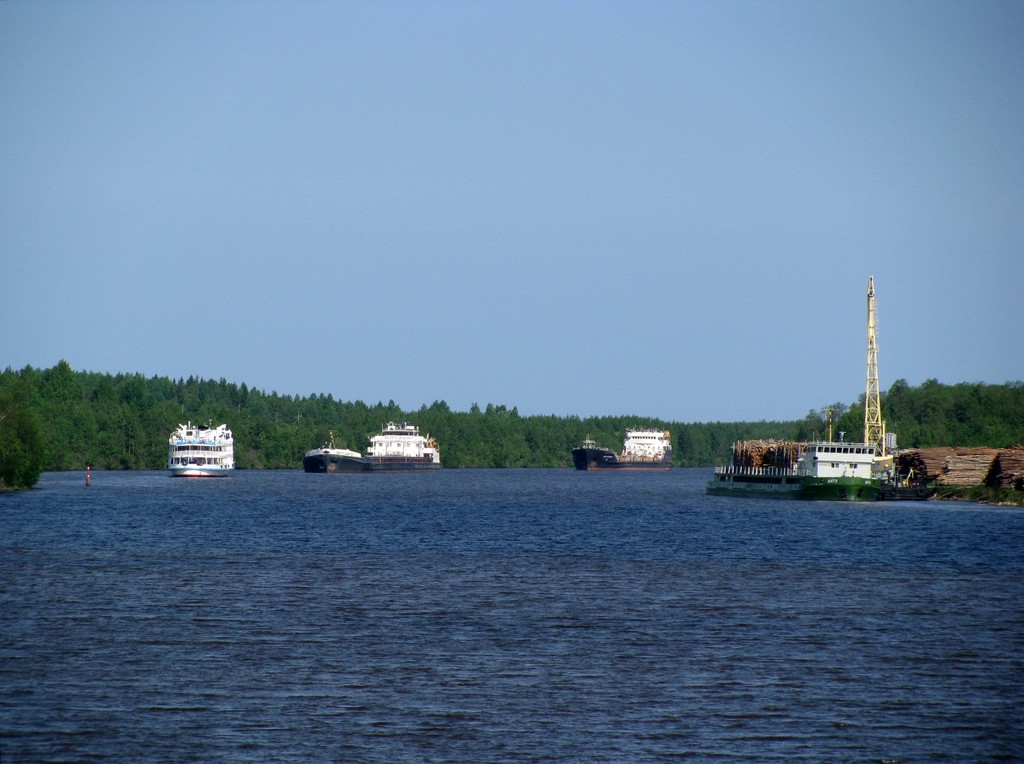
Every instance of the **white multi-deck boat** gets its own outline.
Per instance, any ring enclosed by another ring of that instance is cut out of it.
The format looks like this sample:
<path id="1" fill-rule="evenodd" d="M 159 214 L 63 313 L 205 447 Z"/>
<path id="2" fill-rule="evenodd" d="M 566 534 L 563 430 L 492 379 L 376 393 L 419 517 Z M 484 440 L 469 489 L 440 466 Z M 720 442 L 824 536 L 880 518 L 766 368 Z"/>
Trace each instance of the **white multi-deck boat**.
<path id="1" fill-rule="evenodd" d="M 670 468 L 672 451 L 670 431 L 652 428 L 636 428 L 627 430 L 622 453 L 617 455 L 610 449 L 599 447 L 588 437 L 581 447 L 574 449 L 572 453 L 574 465 L 578 470 L 661 470 Z"/>
<path id="2" fill-rule="evenodd" d="M 303 458 L 303 468 L 305 472 L 320 473 L 362 472 L 367 471 L 413 471 L 439 469 L 441 465 L 438 444 L 428 435 L 421 435 L 418 427 L 407 422 L 399 424 L 388 422 L 379 434 L 372 437 L 366 456 L 352 450 L 335 448 L 332 437 L 320 448 L 307 451 Z"/>
<path id="3" fill-rule="evenodd" d="M 233 435 L 225 423 L 215 428 L 208 425 L 194 425 L 190 422 L 180 426 L 170 435 L 168 466 L 171 477 L 215 477 L 228 475 L 234 467 L 233 444 Z"/>

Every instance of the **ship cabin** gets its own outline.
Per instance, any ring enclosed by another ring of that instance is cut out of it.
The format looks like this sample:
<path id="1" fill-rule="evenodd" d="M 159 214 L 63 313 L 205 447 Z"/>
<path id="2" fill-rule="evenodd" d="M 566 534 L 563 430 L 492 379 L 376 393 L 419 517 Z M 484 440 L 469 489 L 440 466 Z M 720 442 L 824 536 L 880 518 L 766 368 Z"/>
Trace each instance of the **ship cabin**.
<path id="1" fill-rule="evenodd" d="M 873 477 L 873 466 L 878 453 L 874 445 L 863 443 L 825 442 L 811 442 L 800 455 L 796 465 L 798 473 L 828 478 L 849 477 L 856 477 L 869 479 Z"/>
<path id="2" fill-rule="evenodd" d="M 664 431 L 652 428 L 627 429 L 623 450 L 623 456 L 627 458 L 640 459 L 662 459 L 666 452 L 671 452 L 670 432 L 666 430 Z"/>
<path id="3" fill-rule="evenodd" d="M 367 454 L 372 457 L 390 457 L 421 458 L 425 456 L 431 457 L 434 461 L 438 461 L 436 443 L 431 437 L 421 435 L 418 427 L 408 422 L 397 423 L 389 422 L 382 428 L 381 433 L 372 437 Z"/>

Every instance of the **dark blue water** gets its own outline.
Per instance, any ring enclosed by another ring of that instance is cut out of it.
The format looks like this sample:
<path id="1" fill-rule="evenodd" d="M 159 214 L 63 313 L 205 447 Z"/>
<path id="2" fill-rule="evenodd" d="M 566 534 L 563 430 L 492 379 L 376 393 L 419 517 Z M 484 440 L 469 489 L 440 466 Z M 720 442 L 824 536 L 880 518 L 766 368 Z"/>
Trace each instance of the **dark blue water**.
<path id="1" fill-rule="evenodd" d="M 572 470 L 446 470 L 418 475 L 307 475 L 295 471 L 241 472 L 220 481 L 172 479 L 162 473 L 95 473 L 88 489 L 82 473 L 45 474 L 37 490 L 0 499 L 0 761 L 339 762 L 981 761 L 1024 760 L 1024 511 L 941 502 L 865 505 L 748 500 L 703 496 L 708 470 L 629 474 L 578 473 Z"/>

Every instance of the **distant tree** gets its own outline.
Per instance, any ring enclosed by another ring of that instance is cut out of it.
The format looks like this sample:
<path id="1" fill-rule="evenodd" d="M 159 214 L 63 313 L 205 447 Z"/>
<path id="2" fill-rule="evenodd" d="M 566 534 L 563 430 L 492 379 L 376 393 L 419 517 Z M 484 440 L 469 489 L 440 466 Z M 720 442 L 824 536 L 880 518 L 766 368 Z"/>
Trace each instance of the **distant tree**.
<path id="1" fill-rule="evenodd" d="M 0 392 L 0 490 L 23 489 L 31 488 L 37 483 L 41 474 L 44 460 L 43 443 L 37 416 L 31 405 L 31 396 L 28 384 L 22 380 L 15 380 L 11 391 Z"/>

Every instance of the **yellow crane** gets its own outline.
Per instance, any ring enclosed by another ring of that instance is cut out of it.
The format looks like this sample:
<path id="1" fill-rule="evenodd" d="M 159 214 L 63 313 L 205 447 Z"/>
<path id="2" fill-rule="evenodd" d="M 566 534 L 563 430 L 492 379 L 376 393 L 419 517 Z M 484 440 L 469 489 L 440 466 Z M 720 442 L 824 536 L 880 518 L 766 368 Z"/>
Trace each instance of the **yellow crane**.
<path id="1" fill-rule="evenodd" d="M 865 400 L 864 443 L 875 445 L 879 454 L 884 454 L 884 427 L 882 419 L 878 376 L 876 328 L 876 309 L 873 276 L 870 275 L 867 290 L 867 374 Z"/>

